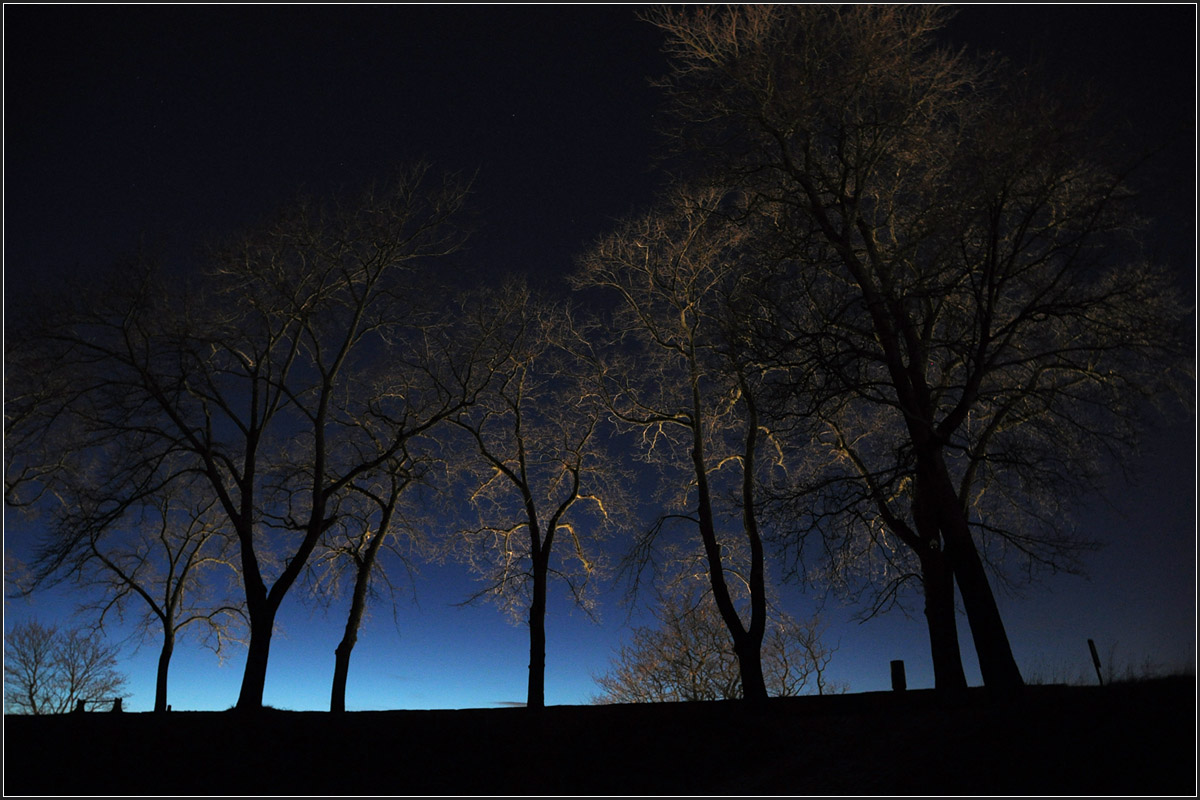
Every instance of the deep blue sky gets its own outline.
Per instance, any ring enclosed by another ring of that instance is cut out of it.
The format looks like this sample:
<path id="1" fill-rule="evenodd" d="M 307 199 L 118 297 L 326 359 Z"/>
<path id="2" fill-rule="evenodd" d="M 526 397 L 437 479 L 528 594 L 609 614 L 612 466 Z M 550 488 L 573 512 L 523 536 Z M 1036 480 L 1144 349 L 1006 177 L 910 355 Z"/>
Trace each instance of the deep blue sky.
<path id="1" fill-rule="evenodd" d="M 425 156 L 439 168 L 476 174 L 478 234 L 463 259 L 490 271 L 519 270 L 552 277 L 570 270 L 573 257 L 616 218 L 647 205 L 654 193 L 654 92 L 645 79 L 664 71 L 659 35 L 627 6 L 548 7 L 22 6 L 5 6 L 4 268 L 6 309 L 63 274 L 102 267 L 147 237 L 185 268 L 195 264 L 191 247 L 252 223 L 300 191 L 319 192 L 358 185 L 388 167 Z M 1151 660 L 1172 668 L 1195 662 L 1195 423 L 1180 413 L 1152 432 L 1136 464 L 1138 486 L 1115 481 L 1080 521 L 1109 547 L 1089 560 L 1090 579 L 1062 575 L 1018 598 L 1000 594 L 1001 609 L 1025 677 L 1088 676 L 1087 638 L 1123 661 Z M 1016 60 L 1040 51 L 1055 72 L 1093 82 L 1112 111 L 1133 121 L 1133 142 L 1156 141 L 1175 125 L 1195 120 L 1195 5 L 1167 6 L 998 6 L 966 9 L 949 31 L 957 42 L 999 50 Z M 353 654 L 347 698 L 348 709 L 486 706 L 524 700 L 528 637 L 492 607 L 452 608 L 473 589 L 458 567 L 426 567 L 414 588 L 419 606 L 402 599 L 394 622 L 389 609 L 376 609 Z M 272 650 L 265 703 L 291 709 L 325 709 L 344 609 L 311 610 L 296 595 L 287 599 Z M 826 605 L 827 641 L 838 646 L 831 675 L 859 692 L 888 688 L 888 660 L 903 658 L 912 688 L 932 685 L 924 623 L 897 613 L 860 625 L 848 621 L 852 610 Z M 614 650 L 629 634 L 616 592 L 605 599 L 600 626 L 571 610 L 562 592 L 551 598 L 546 697 L 548 704 L 586 703 Z M 1190 132 L 1164 159 L 1149 211 L 1158 221 L 1154 246 L 1175 265 L 1189 293 L 1195 290 L 1195 143 Z M 175 708 L 224 709 L 236 702 L 243 653 L 233 652 L 225 666 L 194 646 L 176 650 L 170 700 Z M 54 592 L 5 605 L 5 628 L 26 617 L 66 621 L 72 602 Z M 152 707 L 155 648 L 152 644 L 126 662 L 136 711 Z M 5 550 L 26 558 L 34 530 L 6 514 Z M 810 614 L 815 601 L 784 587 L 785 600 L 795 613 Z M 965 627 L 962 638 L 970 680 L 980 682 Z"/>

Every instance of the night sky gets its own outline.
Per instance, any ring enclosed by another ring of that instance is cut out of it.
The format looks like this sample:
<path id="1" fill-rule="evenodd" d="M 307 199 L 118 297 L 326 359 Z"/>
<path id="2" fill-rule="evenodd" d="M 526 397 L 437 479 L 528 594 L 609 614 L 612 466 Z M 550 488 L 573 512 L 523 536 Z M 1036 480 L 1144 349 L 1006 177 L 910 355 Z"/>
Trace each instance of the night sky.
<path id="1" fill-rule="evenodd" d="M 447 6 L 10 6 L 5 6 L 4 289 L 6 311 L 69 274 L 86 276 L 146 242 L 181 269 L 197 269 L 199 245 L 244 229 L 302 192 L 320 195 L 357 187 L 398 165 L 426 158 L 439 170 L 475 175 L 475 237 L 448 269 L 487 273 L 522 272 L 553 283 L 571 271 L 574 257 L 618 218 L 649 205 L 661 178 L 654 168 L 656 92 L 646 80 L 665 71 L 660 35 L 628 6 L 533 7 Z M 1116 478 L 1079 521 L 1108 547 L 1088 560 L 1089 578 L 1060 575 L 1015 597 L 995 589 L 1025 679 L 1089 676 L 1088 638 L 1120 661 L 1177 669 L 1195 663 L 1196 520 L 1195 419 L 1180 411 L 1151 432 L 1135 464 L 1136 486 Z M 1195 5 L 1164 6 L 999 6 L 966 8 L 946 34 L 956 43 L 997 50 L 1015 60 L 1042 53 L 1051 71 L 1078 83 L 1093 82 L 1112 118 L 1128 120 L 1130 145 L 1163 140 L 1182 125 L 1193 125 L 1145 176 L 1154 252 L 1171 263 L 1190 296 L 1195 294 Z M 426 566 L 396 612 L 378 606 L 364 626 L 351 662 L 347 709 L 479 707 L 524 701 L 528 635 L 491 606 L 455 608 L 474 588 L 463 568 Z M 917 607 L 909 620 L 898 611 L 861 625 L 848 620 L 856 609 L 825 604 L 826 641 L 838 647 L 830 674 L 856 692 L 886 689 L 890 659 L 905 659 L 910 688 L 932 687 L 926 629 Z M 306 607 L 297 586 L 281 611 L 282 632 L 273 641 L 264 703 L 282 708 L 325 710 L 345 610 Z M 629 633 L 618 590 L 605 597 L 600 626 L 574 611 L 562 591 L 552 595 L 548 621 L 546 704 L 585 704 L 597 690 L 592 681 Z M 176 647 L 169 698 L 175 709 L 226 709 L 236 701 L 245 651 L 233 651 L 223 666 L 208 652 L 186 644 Z M 66 622 L 73 600 L 60 591 L 5 604 L 5 627 L 28 617 Z M 157 647 L 153 642 L 122 664 L 130 679 L 130 710 L 150 710 Z M 37 530 L 6 511 L 5 551 L 26 559 Z M 784 586 L 784 603 L 797 615 L 812 614 L 817 600 Z M 967 628 L 959 626 L 969 682 L 980 683 Z"/>

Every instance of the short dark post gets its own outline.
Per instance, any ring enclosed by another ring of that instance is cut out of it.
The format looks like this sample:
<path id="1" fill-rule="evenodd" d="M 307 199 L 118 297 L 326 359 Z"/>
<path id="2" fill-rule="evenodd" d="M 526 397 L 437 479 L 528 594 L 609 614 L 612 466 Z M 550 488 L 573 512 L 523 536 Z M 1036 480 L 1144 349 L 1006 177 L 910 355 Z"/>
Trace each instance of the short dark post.
<path id="1" fill-rule="evenodd" d="M 122 698 L 117 697 L 113 701 L 112 712 L 122 712 Z"/>
<path id="2" fill-rule="evenodd" d="M 75 708 L 74 713 L 78 714 L 85 713 L 86 709 L 85 705 L 86 701 L 82 699 L 78 700 Z"/>
<path id="3" fill-rule="evenodd" d="M 1101 663 L 1093 640 L 1089 638 L 1088 643 L 1089 648 L 1098 679 L 1099 684 L 1103 686 L 1103 680 L 1101 670 Z"/>
<path id="4" fill-rule="evenodd" d="M 890 662 L 891 670 L 892 691 L 906 691 L 906 680 L 903 660 L 893 660 Z"/>

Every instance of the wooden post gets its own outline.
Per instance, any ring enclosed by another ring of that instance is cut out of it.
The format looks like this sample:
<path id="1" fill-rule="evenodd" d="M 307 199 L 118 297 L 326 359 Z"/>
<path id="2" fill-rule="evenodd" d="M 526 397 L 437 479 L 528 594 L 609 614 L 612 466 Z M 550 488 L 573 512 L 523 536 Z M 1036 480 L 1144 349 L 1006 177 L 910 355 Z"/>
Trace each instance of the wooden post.
<path id="1" fill-rule="evenodd" d="M 906 691 L 906 680 L 903 660 L 893 660 L 890 662 L 892 686 L 893 691 Z"/>

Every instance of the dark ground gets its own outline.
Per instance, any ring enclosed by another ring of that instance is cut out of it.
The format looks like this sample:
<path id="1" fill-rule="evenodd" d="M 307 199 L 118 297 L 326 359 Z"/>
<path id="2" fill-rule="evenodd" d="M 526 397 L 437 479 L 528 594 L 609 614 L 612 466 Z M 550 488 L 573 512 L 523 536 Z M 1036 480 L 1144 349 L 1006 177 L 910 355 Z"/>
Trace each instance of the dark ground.
<path id="1" fill-rule="evenodd" d="M 98 713 L 52 717 L 4 717 L 5 795 L 620 795 L 859 794 L 1196 795 L 1196 681 L 1186 676 L 1105 687 L 1029 687 L 1018 698 L 1001 699 L 976 688 L 954 701 L 927 691 L 774 699 L 758 712 L 735 702 L 628 706 L 552 707 L 537 715 L 522 709 L 326 713 L 270 711 L 251 716 L 234 712 Z"/>

